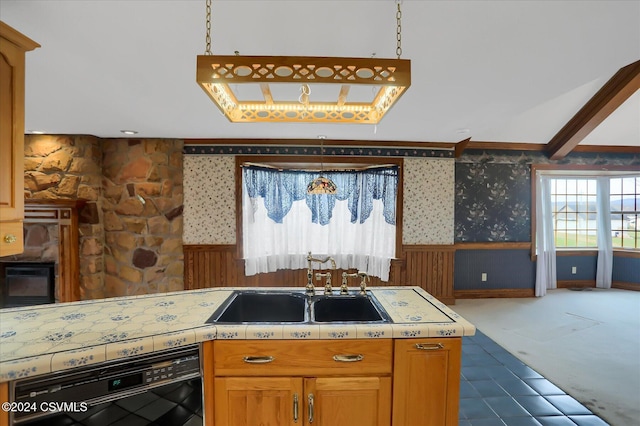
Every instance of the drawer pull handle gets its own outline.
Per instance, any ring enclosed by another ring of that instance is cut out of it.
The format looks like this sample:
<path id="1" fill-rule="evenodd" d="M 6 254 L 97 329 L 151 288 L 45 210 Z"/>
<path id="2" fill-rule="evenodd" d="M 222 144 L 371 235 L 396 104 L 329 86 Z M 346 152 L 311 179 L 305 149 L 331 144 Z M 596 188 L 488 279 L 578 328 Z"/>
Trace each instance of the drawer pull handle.
<path id="1" fill-rule="evenodd" d="M 416 349 L 421 350 L 436 350 L 443 349 L 444 345 L 440 343 L 434 344 L 420 343 L 416 343 L 418 344 L 415 344 Z"/>
<path id="2" fill-rule="evenodd" d="M 246 356 L 242 359 L 245 363 L 258 364 L 263 364 L 272 362 L 276 359 L 272 356 Z"/>
<path id="3" fill-rule="evenodd" d="M 314 396 L 311 392 L 308 396 L 308 421 L 309 423 L 313 423 L 314 419 Z"/>
<path id="4" fill-rule="evenodd" d="M 11 244 L 16 242 L 17 241 L 17 237 L 13 234 L 8 234 L 4 236 L 4 242 L 8 244 Z"/>
<path id="5" fill-rule="evenodd" d="M 365 357 L 361 354 L 346 354 L 342 355 L 338 354 L 333 356 L 333 359 L 338 362 L 358 362 L 363 360 L 364 358 Z"/>
<path id="6" fill-rule="evenodd" d="M 298 394 L 296 393 L 294 393 L 293 400 L 293 415 L 294 423 L 297 423 L 299 415 L 299 405 Z"/>

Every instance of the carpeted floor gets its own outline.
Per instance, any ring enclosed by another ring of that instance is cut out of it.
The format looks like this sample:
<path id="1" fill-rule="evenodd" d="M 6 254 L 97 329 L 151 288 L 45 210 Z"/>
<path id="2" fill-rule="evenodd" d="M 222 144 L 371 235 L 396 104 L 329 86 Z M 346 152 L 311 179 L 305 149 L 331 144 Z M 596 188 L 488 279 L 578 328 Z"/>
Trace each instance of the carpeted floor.
<path id="1" fill-rule="evenodd" d="M 495 299 L 458 299 L 453 309 L 472 323 L 485 334 L 558 387 L 613 426 L 640 426 L 640 292 L 613 289 L 609 290 L 575 291 L 560 289 L 550 291 L 542 298 Z"/>

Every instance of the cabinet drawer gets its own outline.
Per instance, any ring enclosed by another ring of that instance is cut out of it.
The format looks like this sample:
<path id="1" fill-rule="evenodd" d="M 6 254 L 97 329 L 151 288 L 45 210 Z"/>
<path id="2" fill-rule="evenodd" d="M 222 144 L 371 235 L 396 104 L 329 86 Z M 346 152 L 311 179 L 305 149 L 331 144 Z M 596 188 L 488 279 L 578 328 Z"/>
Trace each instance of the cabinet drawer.
<path id="1" fill-rule="evenodd" d="M 333 375 L 392 374 L 392 339 L 355 339 L 353 340 L 311 340 L 307 341 L 285 340 L 262 341 L 258 340 L 241 340 L 214 341 L 214 375 L 219 376 L 306 376 Z"/>
<path id="2" fill-rule="evenodd" d="M 24 249 L 23 244 L 23 225 L 22 221 L 16 221 L 14 222 L 0 222 L 0 257 L 5 256 L 22 253 Z"/>

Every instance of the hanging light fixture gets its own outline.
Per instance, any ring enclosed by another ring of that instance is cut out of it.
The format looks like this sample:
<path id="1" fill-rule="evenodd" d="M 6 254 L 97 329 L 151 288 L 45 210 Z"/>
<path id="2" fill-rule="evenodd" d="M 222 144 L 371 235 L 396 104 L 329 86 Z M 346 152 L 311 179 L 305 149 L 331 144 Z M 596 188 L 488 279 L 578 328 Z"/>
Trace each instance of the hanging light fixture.
<path id="1" fill-rule="evenodd" d="M 324 168 L 323 157 L 324 159 L 324 142 L 325 136 L 319 136 L 320 141 L 321 139 L 320 151 L 321 167 L 319 176 L 310 182 L 307 187 L 307 193 L 313 195 L 325 194 L 330 195 L 335 195 L 337 192 L 337 187 L 335 183 L 329 179 L 323 176 Z"/>
<path id="2" fill-rule="evenodd" d="M 411 60 L 400 59 L 402 51 L 401 44 L 401 17 L 400 0 L 396 0 L 397 6 L 396 18 L 397 24 L 397 59 L 293 56 L 263 56 L 213 55 L 211 51 L 211 0 L 206 0 L 206 54 L 197 56 L 197 82 L 228 119 L 232 122 L 277 122 L 377 124 L 411 84 Z M 339 94 L 333 102 L 313 101 L 310 84 L 317 85 L 324 84 L 341 85 Z M 352 85 L 367 85 L 379 88 L 371 102 L 349 101 L 349 90 Z M 271 84 L 297 85 L 301 92 L 300 98 L 291 100 L 276 99 L 271 90 Z M 238 86 L 259 85 L 263 100 L 239 100 L 230 85 Z"/>

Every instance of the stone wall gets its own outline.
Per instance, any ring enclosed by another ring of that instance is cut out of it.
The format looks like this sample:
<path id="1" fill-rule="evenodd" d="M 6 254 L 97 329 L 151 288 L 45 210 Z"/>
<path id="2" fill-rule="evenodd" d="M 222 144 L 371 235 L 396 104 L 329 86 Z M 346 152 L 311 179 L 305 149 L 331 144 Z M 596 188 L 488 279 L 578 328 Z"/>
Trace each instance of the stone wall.
<path id="1" fill-rule="evenodd" d="M 71 136 L 25 135 L 25 170 L 24 181 L 25 198 L 44 199 L 78 199 L 87 201 L 80 213 L 79 223 L 80 247 L 80 295 L 82 299 L 93 299 L 105 297 L 104 288 L 103 260 L 104 230 L 102 222 L 102 150 L 98 138 L 91 136 Z M 35 224 L 26 224 L 25 229 L 25 253 L 19 258 L 31 260 L 40 259 L 57 261 L 57 228 Z"/>
<path id="2" fill-rule="evenodd" d="M 182 249 L 183 207 L 183 179 L 182 152 L 183 144 L 182 140 L 154 139 L 103 139 L 103 178 L 105 245 L 105 296 L 133 295 L 183 290 L 183 253 Z"/>
<path id="3" fill-rule="evenodd" d="M 25 135 L 25 198 L 86 200 L 86 204 L 80 212 L 80 294 L 82 299 L 90 299 L 171 291 L 183 289 L 183 254 L 182 250 L 183 206 L 183 188 L 182 141 L 159 139 L 103 139 L 89 136 Z M 19 260 L 58 260 L 56 228 L 38 224 L 25 225 L 25 241 L 28 248 Z"/>

